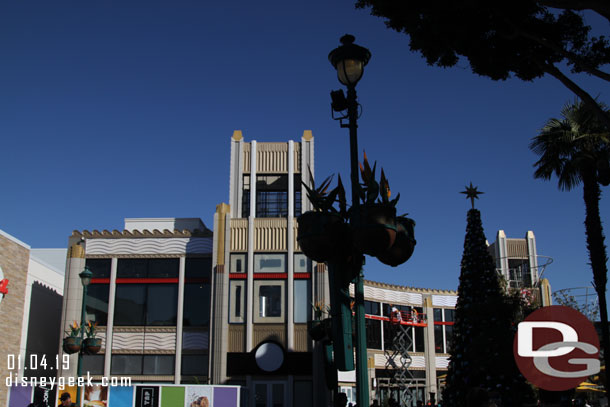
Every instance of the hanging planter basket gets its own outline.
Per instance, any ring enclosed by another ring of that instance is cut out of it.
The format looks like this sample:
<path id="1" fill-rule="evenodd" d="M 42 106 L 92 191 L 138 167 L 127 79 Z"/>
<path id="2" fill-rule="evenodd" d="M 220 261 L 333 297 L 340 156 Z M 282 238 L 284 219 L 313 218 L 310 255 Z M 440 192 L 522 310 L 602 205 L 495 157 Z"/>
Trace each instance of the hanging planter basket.
<path id="1" fill-rule="evenodd" d="M 405 218 L 396 220 L 396 238 L 394 244 L 388 249 L 381 253 L 377 256 L 378 260 L 387 265 L 394 267 L 404 263 L 412 256 L 416 242 L 414 235 L 414 222 L 410 219 L 403 219 Z"/>
<path id="2" fill-rule="evenodd" d="M 101 338 L 88 338 L 84 340 L 84 352 L 87 354 L 95 354 L 99 352 L 101 348 L 102 340 Z"/>
<path id="3" fill-rule="evenodd" d="M 384 204 L 375 204 L 367 206 L 363 206 L 359 225 L 354 228 L 354 245 L 362 252 L 373 256 L 377 256 L 393 246 L 396 236 L 396 226 L 395 222 L 396 214 L 396 210 L 393 206 Z"/>
<path id="4" fill-rule="evenodd" d="M 313 320 L 308 322 L 308 332 L 310 337 L 315 341 L 320 341 L 326 337 L 330 337 L 331 324 L 331 320 L 328 318 L 323 320 Z"/>
<path id="5" fill-rule="evenodd" d="M 82 342 L 82 339 L 79 337 L 67 337 L 63 339 L 63 349 L 65 353 L 70 354 L 76 353 L 80 351 Z"/>
<path id="6" fill-rule="evenodd" d="M 329 260 L 336 255 L 339 250 L 344 235 L 345 225 L 340 215 L 336 213 L 309 211 L 298 217 L 298 224 L 297 239 L 300 247 L 304 254 L 311 259 L 317 262 L 324 262 Z"/>

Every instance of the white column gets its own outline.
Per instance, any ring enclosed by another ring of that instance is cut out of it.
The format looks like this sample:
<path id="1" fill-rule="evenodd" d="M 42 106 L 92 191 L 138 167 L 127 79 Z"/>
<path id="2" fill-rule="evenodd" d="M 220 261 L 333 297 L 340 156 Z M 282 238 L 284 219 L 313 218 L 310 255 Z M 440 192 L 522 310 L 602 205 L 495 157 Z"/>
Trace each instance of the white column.
<path id="1" fill-rule="evenodd" d="M 179 262 L 179 271 L 178 294 L 177 315 L 176 338 L 175 365 L 174 384 L 180 384 L 181 376 L 181 359 L 182 349 L 183 327 L 184 298 L 185 280 L 185 264 L 186 256 L 181 256 Z"/>
<path id="2" fill-rule="evenodd" d="M 247 291 L 246 302 L 247 306 L 246 323 L 246 352 L 251 351 L 253 346 L 253 318 L 254 312 L 253 308 L 254 298 L 253 281 L 254 259 L 254 220 L 256 213 L 256 164 L 257 160 L 256 145 L 256 141 L 251 141 L 250 164 L 250 212 L 248 220 L 248 248 Z"/>
<path id="3" fill-rule="evenodd" d="M 536 241 L 533 231 L 528 231 L 526 235 L 527 249 L 528 256 L 529 262 L 528 267 L 529 265 L 531 276 L 531 285 L 533 286 L 538 283 L 540 277 L 539 274 L 537 258 Z"/>
<path id="4" fill-rule="evenodd" d="M 434 330 L 434 320 L 433 305 L 431 296 L 426 295 L 424 299 L 424 312 L 427 317 L 427 325 L 424 329 L 425 352 L 424 356 L 425 360 L 426 384 L 426 390 L 428 394 L 424 396 L 427 398 L 430 393 L 435 393 L 435 400 L 439 399 L 437 386 L 436 365 L 435 343 Z"/>
<path id="5" fill-rule="evenodd" d="M 109 290 L 109 298 L 105 345 L 104 364 L 104 377 L 110 377 L 113 335 L 113 326 L 115 305 L 117 272 L 118 260 L 117 258 L 112 258 L 111 263 L 111 268 Z"/>
<path id="6" fill-rule="evenodd" d="M 288 144 L 288 207 L 287 230 L 287 307 L 287 349 L 291 352 L 294 348 L 294 226 L 294 172 L 294 143 L 291 139 Z"/>
<path id="7" fill-rule="evenodd" d="M 507 246 L 506 235 L 503 230 L 498 230 L 496 238 L 496 257 L 498 262 L 497 267 L 499 266 L 502 274 L 505 278 L 508 283 L 510 280 L 508 261 L 507 250 Z"/>

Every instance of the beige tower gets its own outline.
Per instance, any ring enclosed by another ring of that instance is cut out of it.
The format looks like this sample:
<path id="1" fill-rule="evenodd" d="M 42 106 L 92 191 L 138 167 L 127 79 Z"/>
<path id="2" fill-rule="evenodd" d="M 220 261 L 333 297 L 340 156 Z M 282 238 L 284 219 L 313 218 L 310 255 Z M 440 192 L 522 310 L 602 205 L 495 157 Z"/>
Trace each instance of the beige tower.
<path id="1" fill-rule="evenodd" d="M 312 302 L 326 300 L 326 273 L 323 266 L 318 268 L 301 253 L 296 238 L 296 217 L 310 208 L 302 182 L 309 183 L 309 169 L 314 173 L 313 154 L 314 141 L 311 131 L 305 130 L 300 142 L 267 143 L 245 142 L 241 131 L 235 131 L 231 139 L 230 182 L 230 205 L 222 204 L 217 207 L 214 226 L 213 315 L 211 362 L 211 379 L 214 384 L 238 384 L 246 386 L 251 398 L 282 401 L 284 405 L 303 406 L 317 405 L 312 395 L 324 393 L 312 379 L 314 369 L 314 345 L 307 334 L 307 323 L 311 318 Z"/>

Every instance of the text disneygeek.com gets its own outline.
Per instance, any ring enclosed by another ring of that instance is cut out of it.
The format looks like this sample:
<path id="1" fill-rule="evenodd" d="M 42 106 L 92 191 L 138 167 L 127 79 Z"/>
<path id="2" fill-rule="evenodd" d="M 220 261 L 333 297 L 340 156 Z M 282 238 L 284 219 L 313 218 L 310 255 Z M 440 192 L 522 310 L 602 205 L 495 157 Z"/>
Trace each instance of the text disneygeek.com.
<path id="1" fill-rule="evenodd" d="M 66 387 L 77 386 L 81 387 L 86 386 L 91 386 L 95 384 L 100 384 L 105 387 L 131 386 L 131 377 L 102 377 L 93 381 L 93 377 L 88 372 L 86 377 L 50 377 L 32 377 L 20 376 L 14 373 L 10 373 L 5 380 L 5 384 L 7 387 L 16 386 L 47 386 L 58 387 L 61 391 Z"/>

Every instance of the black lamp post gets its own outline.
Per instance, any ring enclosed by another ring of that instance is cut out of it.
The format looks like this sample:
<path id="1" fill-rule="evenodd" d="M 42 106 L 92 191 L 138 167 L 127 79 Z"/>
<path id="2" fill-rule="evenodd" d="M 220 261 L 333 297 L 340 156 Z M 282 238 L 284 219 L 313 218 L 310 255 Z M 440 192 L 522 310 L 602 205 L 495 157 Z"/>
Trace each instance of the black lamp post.
<path id="1" fill-rule="evenodd" d="M 83 343 L 84 335 L 84 330 L 86 315 L 86 304 L 87 290 L 93 276 L 93 274 L 86 265 L 84 269 L 79 275 L 83 288 L 82 308 L 81 319 L 81 329 L 80 333 L 81 339 L 81 344 Z M 78 354 L 77 377 L 80 377 L 82 373 L 82 356 L 84 349 L 84 344 Z M 76 397 L 77 405 L 80 405 L 81 387 L 77 385 L 77 393 Z"/>
<path id="2" fill-rule="evenodd" d="M 344 35 L 340 40 L 342 45 L 330 52 L 329 60 L 337 71 L 339 81 L 347 87 L 347 98 L 344 97 L 342 91 L 331 92 L 333 111 L 342 111 L 347 109 L 347 116 L 338 119 L 348 118 L 348 124 L 341 123 L 341 127 L 349 128 L 350 140 L 350 167 L 352 190 L 352 201 L 350 223 L 353 227 L 360 222 L 360 208 L 357 133 L 358 106 L 355 86 L 361 78 L 371 55 L 369 50 L 354 43 L 355 37 L 351 35 Z M 358 406 L 367 406 L 369 399 L 365 318 L 364 301 L 364 290 L 362 268 L 363 254 L 358 252 L 359 270 L 352 281 L 355 286 L 355 303 L 356 317 L 355 321 L 356 333 L 356 380 L 357 402 Z M 344 272 L 345 268 L 329 262 L 329 271 L 335 275 L 340 269 Z M 337 292 L 339 287 L 331 282 L 332 296 L 346 294 Z M 338 276 L 330 276 L 332 280 Z"/>

